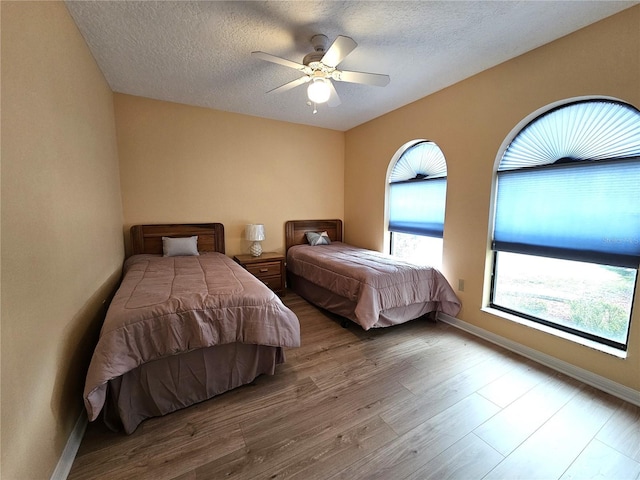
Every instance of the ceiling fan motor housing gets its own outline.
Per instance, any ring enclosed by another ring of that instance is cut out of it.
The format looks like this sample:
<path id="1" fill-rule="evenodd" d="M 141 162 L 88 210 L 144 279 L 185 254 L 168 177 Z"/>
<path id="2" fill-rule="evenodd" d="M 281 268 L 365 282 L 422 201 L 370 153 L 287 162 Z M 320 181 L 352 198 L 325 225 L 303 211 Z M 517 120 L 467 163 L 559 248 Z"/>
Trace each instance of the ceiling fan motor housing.
<path id="1" fill-rule="evenodd" d="M 308 66 L 312 63 L 316 62 L 320 62 L 324 55 L 324 52 L 314 52 L 306 55 L 303 59 L 302 63 L 307 66 Z"/>

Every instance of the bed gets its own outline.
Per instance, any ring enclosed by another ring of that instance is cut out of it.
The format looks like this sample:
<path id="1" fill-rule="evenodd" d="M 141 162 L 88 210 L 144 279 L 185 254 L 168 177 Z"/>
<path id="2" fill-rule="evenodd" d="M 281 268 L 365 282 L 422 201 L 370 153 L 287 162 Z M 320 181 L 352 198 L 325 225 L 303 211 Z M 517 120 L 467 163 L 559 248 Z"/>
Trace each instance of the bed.
<path id="1" fill-rule="evenodd" d="M 461 304 L 448 282 L 438 270 L 430 267 L 415 265 L 381 253 L 355 247 L 342 242 L 342 220 L 300 220 L 285 222 L 287 283 L 288 287 L 312 303 L 358 324 L 364 329 L 393 326 L 418 318 L 432 312 L 443 312 L 454 317 L 459 312 Z M 309 245 L 308 232 L 316 236 L 325 232 L 328 244 Z"/>
<path id="2" fill-rule="evenodd" d="M 138 225 L 131 228 L 132 256 L 124 261 L 122 281 L 109 307 L 87 374 L 84 393 L 84 400 L 89 420 L 93 421 L 101 414 L 109 428 L 132 433 L 145 418 L 164 415 L 251 382 L 260 374 L 274 374 L 276 366 L 285 360 L 284 349 L 300 346 L 300 329 L 297 317 L 274 293 L 247 271 L 224 254 L 224 227 L 221 223 L 178 225 Z M 169 247 L 176 256 L 163 256 L 163 250 Z"/>

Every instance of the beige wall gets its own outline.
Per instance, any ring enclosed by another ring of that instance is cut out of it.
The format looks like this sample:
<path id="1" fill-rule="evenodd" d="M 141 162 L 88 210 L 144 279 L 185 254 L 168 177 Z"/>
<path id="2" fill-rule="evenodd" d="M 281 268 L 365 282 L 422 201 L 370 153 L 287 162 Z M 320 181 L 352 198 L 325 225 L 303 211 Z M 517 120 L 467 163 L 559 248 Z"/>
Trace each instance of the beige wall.
<path id="1" fill-rule="evenodd" d="M 497 153 L 504 139 L 520 121 L 539 108 L 562 99 L 591 95 L 615 96 L 640 108 L 640 7 L 635 7 L 528 53 L 347 132 L 345 162 L 345 235 L 348 242 L 380 250 L 384 243 L 385 176 L 392 156 L 398 148 L 411 139 L 424 138 L 435 141 L 444 152 L 448 167 L 448 186 L 444 241 L 443 273 L 455 287 L 460 279 L 465 279 L 465 291 L 458 293 L 464 305 L 459 319 L 580 367 L 636 390 L 640 390 L 640 288 L 637 288 L 628 357 L 624 360 L 560 339 L 481 311 L 486 300 L 489 244 L 490 203 Z"/>
<path id="2" fill-rule="evenodd" d="M 1 377 L 1 473 L 3 479 L 48 479 L 56 466 L 71 431 L 82 409 L 82 391 L 86 369 L 101 321 L 102 305 L 118 280 L 123 257 L 122 216 L 112 94 L 62 2 L 13 2 L 1 1 L 1 112 L 2 116 L 1 255 L 2 274 Z"/>
<path id="3" fill-rule="evenodd" d="M 125 234 L 132 224 L 151 223 L 220 222 L 225 225 L 226 254 L 248 253 L 248 243 L 242 238 L 247 223 L 264 223 L 267 237 L 262 244 L 264 251 L 284 252 L 284 221 L 305 218 L 342 218 L 344 199 L 344 134 L 340 132 L 120 94 L 115 94 L 115 106 L 120 163 Z"/>

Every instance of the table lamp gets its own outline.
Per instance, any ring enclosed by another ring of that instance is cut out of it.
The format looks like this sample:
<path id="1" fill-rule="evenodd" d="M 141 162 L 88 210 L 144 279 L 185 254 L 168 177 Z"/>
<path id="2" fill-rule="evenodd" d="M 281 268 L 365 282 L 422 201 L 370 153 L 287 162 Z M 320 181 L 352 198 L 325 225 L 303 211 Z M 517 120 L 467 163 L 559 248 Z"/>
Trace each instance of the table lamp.
<path id="1" fill-rule="evenodd" d="M 252 256 L 260 256 L 262 253 L 262 248 L 260 242 L 265 240 L 265 232 L 263 224 L 250 224 L 246 226 L 245 235 L 246 240 L 253 242 L 250 247 L 250 252 Z"/>

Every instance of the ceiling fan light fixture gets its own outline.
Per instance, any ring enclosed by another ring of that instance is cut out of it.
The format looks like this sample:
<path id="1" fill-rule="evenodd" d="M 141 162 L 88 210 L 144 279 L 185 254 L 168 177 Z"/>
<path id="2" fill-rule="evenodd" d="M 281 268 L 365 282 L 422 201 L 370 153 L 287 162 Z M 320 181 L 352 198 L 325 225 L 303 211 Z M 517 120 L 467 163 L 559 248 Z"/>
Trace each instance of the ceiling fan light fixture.
<path id="1" fill-rule="evenodd" d="M 321 104 L 327 102 L 330 97 L 331 91 L 328 79 L 322 78 L 314 78 L 307 88 L 307 94 L 310 101 L 317 104 Z"/>

